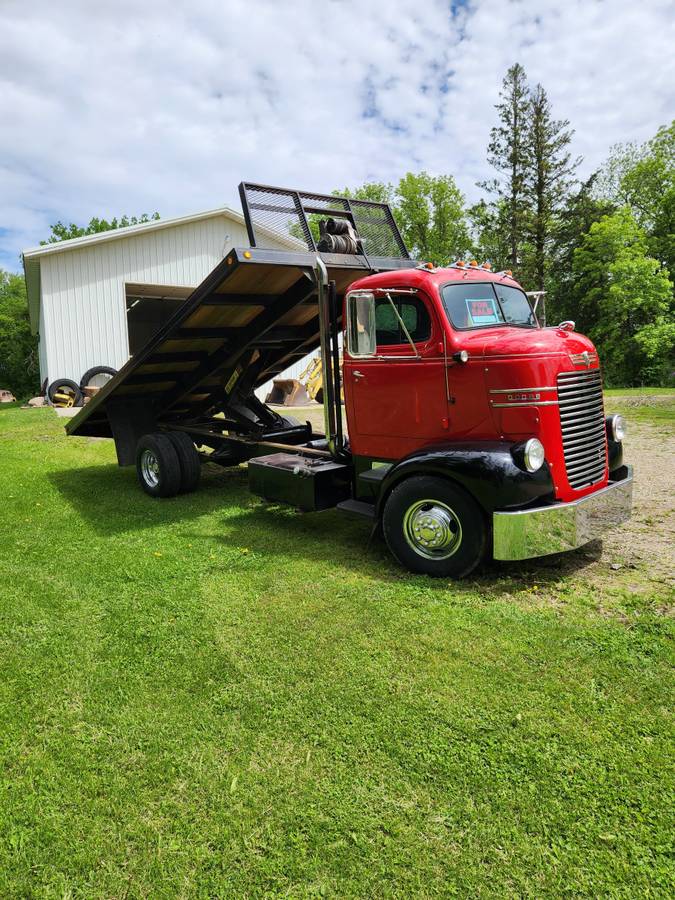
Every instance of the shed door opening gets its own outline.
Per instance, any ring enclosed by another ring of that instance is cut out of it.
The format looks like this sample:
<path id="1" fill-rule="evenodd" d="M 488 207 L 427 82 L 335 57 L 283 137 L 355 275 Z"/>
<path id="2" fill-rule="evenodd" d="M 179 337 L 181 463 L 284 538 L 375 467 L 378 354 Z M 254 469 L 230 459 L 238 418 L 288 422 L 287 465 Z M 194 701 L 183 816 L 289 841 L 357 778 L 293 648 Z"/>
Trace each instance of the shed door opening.
<path id="1" fill-rule="evenodd" d="M 139 352 L 185 301 L 193 289 L 189 287 L 142 284 L 126 284 L 125 289 L 129 347 L 129 352 L 132 357 Z"/>

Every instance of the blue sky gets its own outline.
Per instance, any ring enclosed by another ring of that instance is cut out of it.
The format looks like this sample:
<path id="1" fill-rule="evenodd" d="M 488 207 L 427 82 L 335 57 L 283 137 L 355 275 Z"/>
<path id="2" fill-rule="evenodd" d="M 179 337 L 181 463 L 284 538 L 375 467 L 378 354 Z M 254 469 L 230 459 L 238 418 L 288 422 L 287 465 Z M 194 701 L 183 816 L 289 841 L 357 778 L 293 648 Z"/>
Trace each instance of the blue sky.
<path id="1" fill-rule="evenodd" d="M 469 201 L 479 196 L 475 183 L 490 174 L 484 156 L 501 80 L 508 65 L 520 60 L 532 83 L 544 83 L 558 117 L 569 119 L 576 130 L 574 150 L 585 157 L 581 174 L 590 174 L 617 141 L 644 140 L 675 115 L 675 4 L 670 0 L 571 0 L 567 2 L 488 0 L 454 3 L 437 0 L 284 0 L 212 0 L 93 3 L 83 0 L 34 0 L 30 3 L 2 0 L 0 12 L 0 267 L 19 270 L 19 250 L 38 244 L 55 220 L 86 222 L 92 217 L 159 211 L 164 218 L 227 204 L 238 208 L 237 184 L 244 179 L 325 191 L 374 179 L 395 181 L 408 170 L 453 174 Z"/>

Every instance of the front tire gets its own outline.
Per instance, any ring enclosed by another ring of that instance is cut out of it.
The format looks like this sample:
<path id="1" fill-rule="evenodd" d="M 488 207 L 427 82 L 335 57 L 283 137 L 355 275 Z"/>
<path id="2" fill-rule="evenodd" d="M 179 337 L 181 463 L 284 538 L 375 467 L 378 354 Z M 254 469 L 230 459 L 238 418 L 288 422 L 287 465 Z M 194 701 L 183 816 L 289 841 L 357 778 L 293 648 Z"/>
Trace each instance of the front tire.
<path id="1" fill-rule="evenodd" d="M 172 442 L 167 435 L 160 433 L 144 435 L 138 442 L 136 452 L 136 469 L 139 482 L 143 490 L 152 497 L 160 497 L 164 498 L 174 496 L 179 493 L 181 486 L 181 469 L 178 455 Z"/>
<path id="2" fill-rule="evenodd" d="M 384 537 L 391 552 L 402 565 L 411 571 L 437 577 L 461 578 L 472 572 L 484 557 L 487 541 L 487 532 L 484 515 L 476 502 L 466 491 L 448 480 L 431 476 L 415 476 L 404 481 L 393 489 L 386 502 L 382 519 Z"/>

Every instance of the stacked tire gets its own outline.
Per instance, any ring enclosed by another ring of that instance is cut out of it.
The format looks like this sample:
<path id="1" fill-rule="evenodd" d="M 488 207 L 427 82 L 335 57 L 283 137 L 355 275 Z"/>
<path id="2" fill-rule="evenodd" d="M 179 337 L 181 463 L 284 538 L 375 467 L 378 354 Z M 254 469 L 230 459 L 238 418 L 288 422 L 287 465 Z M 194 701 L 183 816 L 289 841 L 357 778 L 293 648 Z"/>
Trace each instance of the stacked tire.
<path id="1" fill-rule="evenodd" d="M 117 370 L 111 367 L 103 366 L 97 366 L 91 368 L 84 373 L 80 381 L 79 387 L 83 394 L 86 387 L 104 387 L 108 380 L 116 374 Z M 94 383 L 95 378 L 99 383 Z"/>
<path id="2" fill-rule="evenodd" d="M 85 389 L 89 387 L 103 387 L 111 377 L 115 375 L 118 370 L 107 366 L 95 366 L 85 372 L 80 380 L 79 384 L 69 379 L 55 379 L 46 389 L 47 398 L 51 405 L 58 407 L 79 407 L 83 405 L 85 394 Z"/>
<path id="3" fill-rule="evenodd" d="M 50 383 L 46 391 L 49 402 L 54 406 L 63 408 L 66 407 L 81 406 L 83 402 L 83 393 L 78 384 L 69 379 L 58 379 Z"/>
<path id="4" fill-rule="evenodd" d="M 143 490 L 152 497 L 161 498 L 171 497 L 181 493 L 189 493 L 197 490 L 201 472 L 201 461 L 194 444 L 185 432 L 169 431 L 147 434 L 139 439 L 136 449 L 136 469 L 139 482 Z"/>

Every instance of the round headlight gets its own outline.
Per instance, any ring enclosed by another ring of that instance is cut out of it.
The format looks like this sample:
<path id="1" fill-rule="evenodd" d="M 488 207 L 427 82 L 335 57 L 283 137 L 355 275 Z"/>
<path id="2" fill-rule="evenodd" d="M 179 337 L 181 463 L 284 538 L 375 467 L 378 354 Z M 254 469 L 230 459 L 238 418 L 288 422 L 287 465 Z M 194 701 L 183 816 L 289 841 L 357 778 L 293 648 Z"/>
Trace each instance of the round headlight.
<path id="1" fill-rule="evenodd" d="M 627 432 L 627 426 L 624 417 L 620 415 L 613 415 L 610 421 L 610 425 L 611 435 L 614 441 L 620 442 L 624 439 Z"/>
<path id="2" fill-rule="evenodd" d="M 545 459 L 545 452 L 542 443 L 536 438 L 531 438 L 526 442 L 523 453 L 523 457 L 525 465 L 528 471 L 533 473 L 539 470 L 543 464 Z"/>

